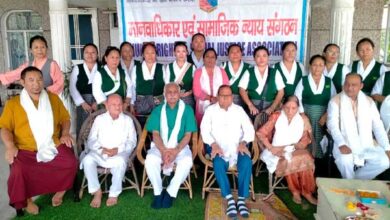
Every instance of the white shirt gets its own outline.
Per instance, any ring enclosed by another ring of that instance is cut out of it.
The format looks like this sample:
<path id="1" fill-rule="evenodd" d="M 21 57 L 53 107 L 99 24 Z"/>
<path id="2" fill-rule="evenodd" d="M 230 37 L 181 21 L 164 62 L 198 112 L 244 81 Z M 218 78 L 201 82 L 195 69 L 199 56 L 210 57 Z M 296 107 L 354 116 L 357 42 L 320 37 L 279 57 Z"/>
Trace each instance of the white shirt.
<path id="1" fill-rule="evenodd" d="M 388 74 L 382 74 L 378 80 L 376 82 L 371 93 L 371 95 L 376 95 L 374 94 L 382 95 L 384 87 L 384 82 L 385 76 Z M 388 76 L 389 78 L 390 76 L 390 75 Z M 389 86 L 390 86 L 390 85 L 386 85 Z"/>
<path id="2" fill-rule="evenodd" d="M 191 67 L 187 68 L 187 65 L 192 65 L 186 61 L 182 67 L 181 68 L 178 66 L 176 61 L 173 62 L 173 69 L 175 77 L 174 80 L 175 83 L 179 76 L 180 77 L 183 72 L 184 75 L 183 71 L 186 70 L 185 72 L 187 72 L 189 68 L 192 68 L 192 77 L 193 77 L 195 69 L 196 68 Z M 170 69 L 168 64 L 166 67 L 166 69 L 164 74 L 164 80 L 165 84 L 169 83 L 170 81 L 170 76 L 171 74 Z"/>
<path id="3" fill-rule="evenodd" d="M 102 79 L 101 74 L 98 70 L 97 72 L 99 73 L 95 75 L 92 86 L 92 89 L 93 95 L 97 103 L 100 104 L 104 102 L 107 98 L 108 94 L 109 95 L 113 93 L 107 94 L 107 92 L 103 92 L 101 88 L 102 84 Z M 131 98 L 131 104 L 134 104 L 135 98 L 133 92 L 133 85 L 128 75 L 126 73 L 125 75 L 125 81 L 127 85 L 126 92 L 126 96 L 127 98 Z M 115 85 L 115 86 L 119 86 L 120 80 L 120 74 L 118 68 L 116 71 L 116 75 L 114 76 L 108 68 L 106 64 L 104 67 L 109 76 L 113 81 Z"/>
<path id="4" fill-rule="evenodd" d="M 313 78 L 311 72 L 308 76 L 308 79 L 310 88 L 314 95 L 317 95 L 322 94 L 323 91 L 325 87 L 325 77 L 323 74 L 321 77 L 319 85 L 317 86 Z M 304 88 L 303 84 L 303 80 L 301 79 L 297 85 L 294 94 L 299 100 L 299 110 L 301 113 L 305 111 L 304 110 L 302 100 L 302 95 Z M 333 82 L 331 82 L 331 99 L 335 94 L 336 96 L 337 92 L 333 84 Z"/>
<path id="5" fill-rule="evenodd" d="M 267 67 L 262 77 L 258 68 L 259 67 L 254 67 L 255 75 L 256 78 L 259 84 L 259 86 L 257 90 L 256 91 L 260 94 L 261 94 L 268 77 L 268 72 L 269 68 Z M 246 70 L 239 83 L 238 87 L 242 88 L 246 90 L 248 87 L 249 82 L 250 74 L 248 70 Z M 275 79 L 276 87 L 276 88 L 278 91 L 284 88 L 286 86 L 285 85 L 279 71 L 277 69 L 276 71 Z"/>
<path id="6" fill-rule="evenodd" d="M 339 63 L 336 62 L 329 71 L 328 71 L 326 67 L 324 69 L 324 75 L 332 79 L 333 79 L 334 76 L 336 72 L 337 68 L 337 67 Z M 343 65 L 342 70 L 342 80 L 341 85 L 343 85 L 345 80 L 345 78 L 348 73 L 350 73 L 350 69 L 346 66 L 348 65 L 341 64 Z"/>
<path id="7" fill-rule="evenodd" d="M 296 77 L 298 67 L 296 62 L 294 61 L 292 66 L 291 71 L 288 71 L 288 70 L 283 61 L 280 61 L 280 66 L 282 70 L 281 74 L 283 74 L 286 78 L 286 84 L 292 85 L 292 83 L 293 85 Z M 305 72 L 304 66 L 300 63 L 299 62 L 299 66 L 301 70 L 302 74 L 303 77 Z M 275 64 L 274 67 L 275 69 Z"/>
<path id="8" fill-rule="evenodd" d="M 70 94 L 76 106 L 80 106 L 81 104 L 85 102 L 78 90 L 77 91 L 76 85 L 79 72 L 79 70 L 78 65 L 75 65 L 71 73 L 70 78 L 69 88 L 70 90 Z M 93 81 L 96 73 L 97 71 L 97 64 L 94 65 L 91 71 L 90 72 L 88 66 L 84 63 L 83 62 L 83 67 L 86 74 L 88 78 L 88 84 L 92 84 Z"/>
<path id="9" fill-rule="evenodd" d="M 363 67 L 363 63 L 360 59 L 358 62 L 357 69 L 357 73 L 361 75 L 364 81 L 365 79 L 371 71 L 375 65 L 376 62 L 375 59 L 372 59 L 368 66 L 367 66 L 365 70 Z M 387 70 L 387 68 L 382 64 L 380 68 L 380 75 L 383 75 Z M 352 64 L 351 63 L 350 68 L 352 71 Z"/>
<path id="10" fill-rule="evenodd" d="M 207 108 L 203 117 L 200 127 L 201 133 L 204 143 L 210 145 L 215 142 L 220 146 L 224 153 L 224 157 L 229 160 L 233 156 L 237 156 L 237 148 L 240 142 L 244 141 L 248 143 L 253 141 L 255 133 L 254 128 L 248 116 L 243 108 L 233 103 L 228 109 L 227 111 L 220 107 L 219 103 L 215 103 Z"/>
<path id="11" fill-rule="evenodd" d="M 334 146 L 339 147 L 343 145 L 347 145 L 342 133 L 340 129 L 340 108 L 339 103 L 340 101 L 336 101 L 336 97 L 339 100 L 338 95 L 330 100 L 327 111 L 328 115 L 327 120 L 327 126 L 331 133 L 332 137 L 334 141 Z M 374 101 L 370 100 L 370 109 L 368 110 L 371 114 L 372 122 L 372 131 L 368 131 L 366 132 L 374 133 L 376 140 L 379 144 L 379 145 L 385 149 L 385 151 L 390 150 L 390 146 L 388 137 L 384 128 L 383 122 L 381 121 L 380 116 Z"/>
<path id="12" fill-rule="evenodd" d="M 135 128 L 133 120 L 128 116 L 123 113 L 120 114 L 118 118 L 114 120 L 108 112 L 101 115 L 97 116 L 94 122 L 88 137 L 87 144 L 88 150 L 96 152 L 101 154 L 102 150 L 102 147 L 109 148 L 109 149 L 118 148 L 118 154 L 123 153 L 121 152 L 130 154 L 134 149 L 136 145 L 137 138 L 137 134 Z"/>

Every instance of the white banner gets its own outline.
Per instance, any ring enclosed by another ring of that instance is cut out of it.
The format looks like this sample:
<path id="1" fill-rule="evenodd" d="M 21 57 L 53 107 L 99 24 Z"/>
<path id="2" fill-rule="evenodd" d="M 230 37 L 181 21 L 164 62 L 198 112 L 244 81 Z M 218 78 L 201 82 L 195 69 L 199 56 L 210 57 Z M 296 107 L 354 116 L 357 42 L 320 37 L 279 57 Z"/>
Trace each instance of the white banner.
<path id="1" fill-rule="evenodd" d="M 282 54 L 281 47 L 285 41 L 295 41 L 298 47 L 297 59 L 303 63 L 305 49 L 307 10 L 308 5 L 307 0 L 227 0 L 223 1 L 213 0 L 117 0 L 117 7 L 121 42 L 128 41 L 135 45 L 135 55 L 140 58 L 142 43 L 148 41 L 155 41 L 157 48 L 159 61 L 166 62 L 174 60 L 173 53 L 173 45 L 175 41 L 187 41 L 189 47 L 193 33 L 201 32 L 206 35 L 207 48 L 212 46 L 217 52 L 220 60 L 226 60 L 227 47 L 233 43 L 239 43 L 243 49 L 244 60 L 253 62 L 253 50 L 260 45 L 264 45 L 269 49 L 271 62 L 279 61 Z"/>

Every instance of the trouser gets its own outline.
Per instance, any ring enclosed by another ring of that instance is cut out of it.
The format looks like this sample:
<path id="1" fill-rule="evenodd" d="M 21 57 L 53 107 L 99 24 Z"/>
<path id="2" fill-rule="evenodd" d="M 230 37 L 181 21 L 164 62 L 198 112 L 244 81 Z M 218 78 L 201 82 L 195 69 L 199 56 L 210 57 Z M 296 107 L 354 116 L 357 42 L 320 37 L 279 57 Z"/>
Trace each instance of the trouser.
<path id="1" fill-rule="evenodd" d="M 286 175 L 285 177 L 287 181 L 289 190 L 293 193 L 308 194 L 312 194 L 315 190 L 315 186 L 316 186 L 315 182 L 314 171 L 312 170 L 306 170 Z"/>
<path id="2" fill-rule="evenodd" d="M 167 191 L 171 197 L 176 197 L 181 184 L 185 181 L 188 176 L 193 164 L 192 154 L 188 146 L 179 153 L 174 161 L 176 167 L 173 178 L 171 180 L 168 187 L 167 186 Z M 160 195 L 163 189 L 162 182 L 161 174 L 162 166 L 161 168 L 162 163 L 161 152 L 156 148 L 154 147 L 149 150 L 145 160 L 145 166 L 146 172 L 151 183 L 154 191 L 154 195 Z"/>
<path id="3" fill-rule="evenodd" d="M 249 197 L 249 189 L 252 172 L 252 161 L 250 157 L 246 154 L 242 155 L 241 153 L 238 153 L 237 161 L 238 181 L 238 196 L 241 197 L 245 197 L 245 198 Z M 226 197 L 227 195 L 231 194 L 231 190 L 229 180 L 227 175 L 227 171 L 229 167 L 229 163 L 227 162 L 221 157 L 218 154 L 213 160 L 214 175 L 215 175 L 218 184 L 221 190 L 222 197 Z M 208 145 L 206 145 L 206 151 L 210 153 L 212 148 Z"/>
<path id="4" fill-rule="evenodd" d="M 100 185 L 98 177 L 97 168 L 99 166 L 109 168 L 112 175 L 112 179 L 111 184 L 109 191 L 109 197 L 118 197 L 122 190 L 122 181 L 124 177 L 127 167 L 127 161 L 128 155 L 118 155 L 104 159 L 99 155 L 94 154 L 96 153 L 90 152 L 83 158 L 82 163 L 83 169 L 88 182 L 88 191 L 92 194 L 96 192 L 100 189 Z"/>
<path id="5" fill-rule="evenodd" d="M 372 151 L 369 152 L 370 158 L 365 159 L 365 163 L 364 166 L 360 167 L 355 170 L 353 154 L 341 154 L 338 149 L 334 149 L 335 154 L 334 155 L 336 164 L 343 178 L 350 179 L 374 179 L 375 177 L 389 168 L 389 159 L 382 147 L 372 147 Z"/>

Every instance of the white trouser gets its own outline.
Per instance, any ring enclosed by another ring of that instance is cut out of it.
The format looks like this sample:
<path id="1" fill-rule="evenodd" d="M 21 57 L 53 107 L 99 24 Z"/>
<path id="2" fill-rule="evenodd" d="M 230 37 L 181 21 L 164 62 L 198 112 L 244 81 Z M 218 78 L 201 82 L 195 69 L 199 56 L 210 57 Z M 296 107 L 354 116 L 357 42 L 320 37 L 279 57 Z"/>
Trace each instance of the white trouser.
<path id="1" fill-rule="evenodd" d="M 187 145 L 177 156 L 174 162 L 176 165 L 176 169 L 173 177 L 167 188 L 167 192 L 168 192 L 170 196 L 175 198 L 180 187 L 187 177 L 193 164 L 192 153 Z M 145 168 L 149 179 L 153 187 L 154 195 L 160 195 L 163 189 L 162 183 L 161 172 L 161 167 L 162 163 L 161 154 L 156 147 L 152 147 L 148 152 L 146 157 L 145 164 Z"/>
<path id="2" fill-rule="evenodd" d="M 112 183 L 109 190 L 109 197 L 117 197 L 122 191 L 122 181 L 124 177 L 127 167 L 127 162 L 129 157 L 129 153 L 124 153 L 116 155 L 112 157 L 105 159 L 100 155 L 94 152 L 89 152 L 82 160 L 82 165 L 86 177 L 88 182 L 88 189 L 89 193 L 93 194 L 100 189 L 100 184 L 98 179 L 97 166 L 106 168 L 110 168 L 110 171 L 112 175 Z"/>
<path id="3" fill-rule="evenodd" d="M 382 147 L 372 147 L 369 152 L 369 156 L 365 160 L 365 166 L 361 167 L 354 171 L 354 161 L 353 154 L 341 154 L 338 148 L 334 150 L 335 162 L 343 178 L 350 179 L 374 179 L 378 175 L 384 171 L 389 168 L 389 159 Z"/>

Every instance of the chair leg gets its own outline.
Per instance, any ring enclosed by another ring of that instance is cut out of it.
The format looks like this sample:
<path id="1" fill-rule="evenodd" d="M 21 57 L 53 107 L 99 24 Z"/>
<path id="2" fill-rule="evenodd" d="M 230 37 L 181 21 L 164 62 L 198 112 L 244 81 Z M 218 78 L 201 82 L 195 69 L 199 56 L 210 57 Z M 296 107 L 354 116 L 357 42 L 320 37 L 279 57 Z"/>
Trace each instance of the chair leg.
<path id="1" fill-rule="evenodd" d="M 196 180 L 198 178 L 197 173 L 195 166 L 194 164 L 192 167 L 192 169 L 193 173 Z"/>
<path id="2" fill-rule="evenodd" d="M 140 191 L 138 179 L 137 177 L 135 168 L 133 162 L 131 162 L 131 168 L 134 178 L 136 186 L 136 188 L 138 195 L 140 195 Z"/>
<path id="3" fill-rule="evenodd" d="M 250 188 L 252 197 L 252 201 L 256 201 L 255 191 L 254 190 L 254 186 L 253 175 L 251 175 L 251 179 Z"/>
<path id="4" fill-rule="evenodd" d="M 86 181 L 86 177 L 84 176 L 83 178 L 79 192 L 79 196 L 80 200 L 82 199 L 84 190 L 86 187 L 85 183 Z"/>
<path id="5" fill-rule="evenodd" d="M 193 197 L 192 186 L 191 179 L 191 175 L 188 175 L 187 185 L 189 192 L 189 196 L 191 200 Z"/>
<path id="6" fill-rule="evenodd" d="M 145 196 L 144 195 L 145 185 L 147 180 L 146 177 L 147 179 L 146 175 L 146 171 L 144 167 L 142 180 L 141 187 L 141 197 Z"/>
<path id="7" fill-rule="evenodd" d="M 202 199 L 206 198 L 205 197 L 205 193 L 206 189 L 205 190 L 206 184 L 206 182 L 208 178 L 207 177 L 208 171 L 208 167 L 209 166 L 205 165 L 204 178 L 202 190 Z"/>

